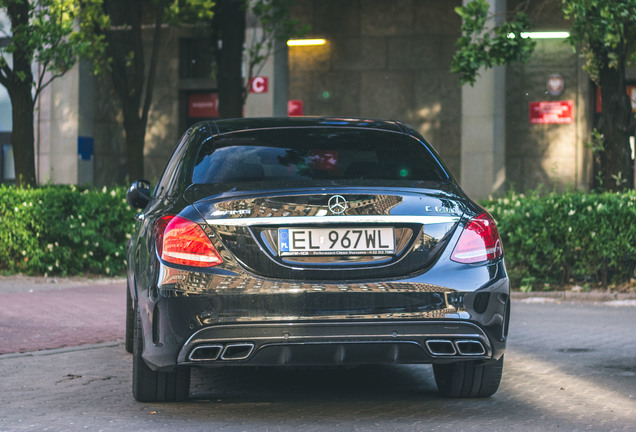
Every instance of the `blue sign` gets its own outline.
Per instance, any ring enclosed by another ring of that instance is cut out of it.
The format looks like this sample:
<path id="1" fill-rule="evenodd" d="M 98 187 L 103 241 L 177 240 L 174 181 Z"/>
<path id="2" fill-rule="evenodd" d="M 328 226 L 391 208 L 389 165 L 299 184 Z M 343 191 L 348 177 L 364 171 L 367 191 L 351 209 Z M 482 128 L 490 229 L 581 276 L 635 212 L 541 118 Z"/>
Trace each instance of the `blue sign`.
<path id="1" fill-rule="evenodd" d="M 91 161 L 94 151 L 94 137 L 78 137 L 78 154 L 81 160 Z"/>
<path id="2" fill-rule="evenodd" d="M 282 252 L 289 252 L 289 229 L 279 229 L 279 251 Z"/>

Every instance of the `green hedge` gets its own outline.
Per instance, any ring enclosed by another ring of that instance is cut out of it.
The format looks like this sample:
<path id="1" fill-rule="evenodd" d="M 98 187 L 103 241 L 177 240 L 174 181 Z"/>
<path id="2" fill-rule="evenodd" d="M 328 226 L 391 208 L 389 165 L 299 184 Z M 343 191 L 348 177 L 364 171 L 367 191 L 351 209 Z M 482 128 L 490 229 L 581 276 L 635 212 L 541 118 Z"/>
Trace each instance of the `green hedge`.
<path id="1" fill-rule="evenodd" d="M 525 290 L 551 288 L 559 285 L 574 283 L 585 285 L 630 282 L 634 276 L 636 261 L 636 193 L 585 194 L 579 192 L 543 195 L 535 191 L 527 195 L 511 193 L 504 197 L 481 203 L 496 218 L 503 242 L 507 264 L 513 287 Z M 120 275 L 125 272 L 125 244 L 133 232 L 135 211 L 125 201 L 125 187 L 84 189 L 73 186 L 47 186 L 30 189 L 18 189 L 11 186 L 0 185 L 0 272 L 6 274 L 17 273 L 43 275 L 77 275 L 81 274 Z"/>
<path id="2" fill-rule="evenodd" d="M 633 277 L 636 260 L 636 193 L 632 191 L 628 193 L 609 193 L 595 194 L 576 192 L 560 194 L 552 193 L 543 196 L 537 192 L 526 195 L 511 193 L 502 198 L 490 200 L 481 204 L 496 218 L 503 243 L 507 266 L 514 287 L 524 290 L 539 289 L 550 289 L 553 285 L 576 284 L 588 287 L 599 283 L 606 287 L 610 283 L 630 283 Z"/>
<path id="3" fill-rule="evenodd" d="M 0 231 L 0 272 L 5 274 L 16 273 L 46 275 L 76 275 L 83 274 L 118 275 L 125 273 L 125 243 L 133 231 L 135 211 L 125 202 L 125 187 L 94 189 L 83 189 L 72 186 L 49 186 L 21 189 L 0 184 L 0 219 L 2 223 Z"/>

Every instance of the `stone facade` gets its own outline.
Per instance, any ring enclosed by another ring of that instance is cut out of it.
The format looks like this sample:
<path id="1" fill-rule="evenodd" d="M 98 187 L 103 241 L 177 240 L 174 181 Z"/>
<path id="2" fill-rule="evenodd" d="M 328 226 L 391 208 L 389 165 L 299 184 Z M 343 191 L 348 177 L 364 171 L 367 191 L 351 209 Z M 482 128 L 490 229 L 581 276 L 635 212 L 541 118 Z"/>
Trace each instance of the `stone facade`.
<path id="1" fill-rule="evenodd" d="M 293 9 L 294 18 L 311 25 L 311 35 L 327 39 L 327 45 L 315 47 L 289 47 L 290 78 L 289 85 L 289 99 L 303 101 L 305 115 L 360 116 L 404 121 L 420 131 L 440 153 L 455 175 L 459 176 L 460 134 L 460 88 L 458 79 L 449 72 L 455 42 L 459 34 L 460 20 L 453 10 L 461 1 L 415 0 L 355 0 L 343 2 L 336 0 L 297 0 Z"/>
<path id="2" fill-rule="evenodd" d="M 589 179 L 589 152 L 582 144 L 589 134 L 590 102 L 585 95 L 589 93 L 589 79 L 582 71 L 578 57 L 572 53 L 572 49 L 562 40 L 538 41 L 536 52 L 526 65 L 509 65 L 506 96 L 507 114 L 506 155 L 506 164 L 508 168 L 508 182 L 518 190 L 534 189 L 541 185 L 553 186 L 559 189 L 568 188 L 585 188 Z M 569 124 L 531 124 L 529 120 L 528 105 L 534 101 L 572 101 L 574 105 L 574 122 Z M 563 78 L 565 85 L 562 95 L 551 96 L 546 90 L 546 84 L 550 74 L 560 74 Z"/>
<path id="3" fill-rule="evenodd" d="M 520 190 L 533 189 L 543 185 L 549 188 L 588 188 L 591 174 L 589 150 L 583 145 L 591 128 L 592 111 L 589 79 L 582 70 L 580 58 L 563 39 L 539 41 L 535 52 L 528 63 L 508 66 L 502 84 L 506 97 L 466 101 L 462 113 L 462 91 L 457 77 L 449 72 L 461 23 L 453 8 L 461 5 L 462 1 L 418 0 L 297 0 L 293 11 L 296 18 L 311 25 L 311 36 L 325 38 L 328 44 L 318 47 L 290 47 L 290 98 L 304 101 L 304 115 L 363 116 L 401 120 L 418 129 L 436 148 L 461 184 L 462 160 L 462 119 L 470 111 L 479 112 L 484 106 L 505 103 L 505 145 L 494 147 L 494 157 L 505 159 L 504 179 L 495 171 L 496 182 L 502 183 L 492 190 L 499 192 L 511 187 Z M 529 101 L 570 100 L 574 102 L 574 121 L 570 124 L 529 124 Z M 568 29 L 557 5 L 549 5 L 528 12 L 540 30 Z M 555 73 L 562 75 L 566 83 L 563 94 L 554 97 L 546 93 L 546 78 Z M 514 10 L 518 1 L 508 1 L 507 10 Z M 469 171 L 479 171 L 479 166 L 471 166 Z M 463 130 L 464 134 L 470 138 L 471 130 Z M 482 197 L 491 192 L 483 190 Z"/>

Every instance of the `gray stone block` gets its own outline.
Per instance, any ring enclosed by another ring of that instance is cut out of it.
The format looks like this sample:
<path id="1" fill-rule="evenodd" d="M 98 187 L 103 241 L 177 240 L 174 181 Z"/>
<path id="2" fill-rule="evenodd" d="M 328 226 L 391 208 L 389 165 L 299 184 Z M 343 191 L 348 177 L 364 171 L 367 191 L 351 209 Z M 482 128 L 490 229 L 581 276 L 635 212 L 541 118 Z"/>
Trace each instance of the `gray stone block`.
<path id="1" fill-rule="evenodd" d="M 332 66 L 334 70 L 356 70 L 361 71 L 385 69 L 387 65 L 387 39 L 378 37 L 371 37 L 367 38 L 339 39 L 333 41 L 332 48 Z"/>
<path id="2" fill-rule="evenodd" d="M 365 37 L 390 36 L 408 35 L 412 34 L 415 26 L 414 6 L 415 0 L 364 0 L 361 10 L 361 35 Z"/>
<path id="3" fill-rule="evenodd" d="M 368 117 L 380 118 L 384 118 L 408 121 L 408 114 L 413 102 L 413 81 L 411 73 L 397 72 L 365 72 L 361 74 L 361 88 L 363 89 L 361 94 L 360 115 Z"/>

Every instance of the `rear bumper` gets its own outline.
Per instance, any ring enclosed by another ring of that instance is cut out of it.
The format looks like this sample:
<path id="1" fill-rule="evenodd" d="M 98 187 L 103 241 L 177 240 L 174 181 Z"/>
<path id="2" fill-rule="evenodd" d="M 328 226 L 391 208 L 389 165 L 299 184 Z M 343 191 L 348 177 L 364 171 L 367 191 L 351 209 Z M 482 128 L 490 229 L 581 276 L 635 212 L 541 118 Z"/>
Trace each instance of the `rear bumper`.
<path id="1" fill-rule="evenodd" d="M 142 294 L 139 301 L 144 339 L 143 358 L 152 369 L 168 371 L 179 365 L 190 365 L 214 367 L 236 365 L 263 366 L 320 366 L 395 363 L 441 363 L 453 361 L 499 359 L 504 353 L 507 337 L 510 306 L 508 281 L 503 262 L 478 271 L 488 271 L 489 281 L 476 289 L 462 290 L 449 288 L 428 276 L 399 281 L 369 283 L 317 284 L 273 282 L 248 277 L 193 273 L 162 267 L 162 280 L 146 299 Z"/>

